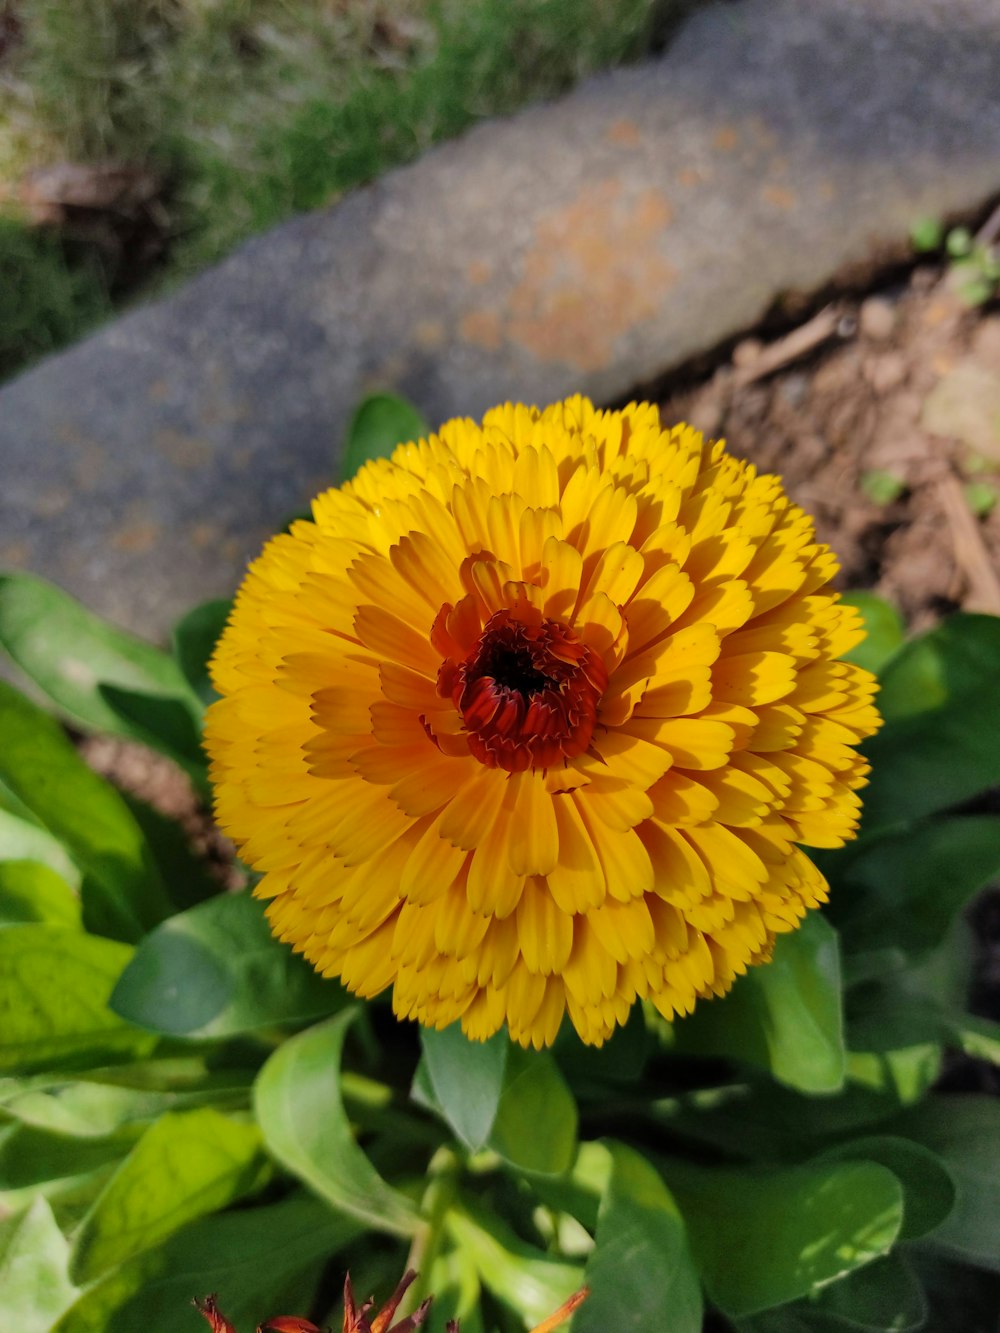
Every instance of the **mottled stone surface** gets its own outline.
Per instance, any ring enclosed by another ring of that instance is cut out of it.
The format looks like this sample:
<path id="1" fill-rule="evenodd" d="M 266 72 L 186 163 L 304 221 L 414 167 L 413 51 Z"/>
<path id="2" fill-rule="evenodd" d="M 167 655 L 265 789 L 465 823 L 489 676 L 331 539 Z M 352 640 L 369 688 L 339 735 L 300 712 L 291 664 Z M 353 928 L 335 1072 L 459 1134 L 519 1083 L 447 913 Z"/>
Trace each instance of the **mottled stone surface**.
<path id="1" fill-rule="evenodd" d="M 0 565 L 29 567 L 61 582 L 101 612 L 154 637 L 194 600 L 228 591 L 263 538 L 332 478 L 340 432 L 359 394 L 379 386 L 412 396 L 431 419 L 478 412 L 506 396 L 540 401 L 580 389 L 606 401 L 752 324 L 781 292 L 817 290 L 838 269 L 905 235 L 915 218 L 974 208 L 1000 189 L 1000 7 L 995 0 L 744 0 L 698 12 L 661 60 L 591 81 L 563 101 L 482 127 L 337 205 L 274 230 L 168 299 L 126 317 L 0 391 Z"/>

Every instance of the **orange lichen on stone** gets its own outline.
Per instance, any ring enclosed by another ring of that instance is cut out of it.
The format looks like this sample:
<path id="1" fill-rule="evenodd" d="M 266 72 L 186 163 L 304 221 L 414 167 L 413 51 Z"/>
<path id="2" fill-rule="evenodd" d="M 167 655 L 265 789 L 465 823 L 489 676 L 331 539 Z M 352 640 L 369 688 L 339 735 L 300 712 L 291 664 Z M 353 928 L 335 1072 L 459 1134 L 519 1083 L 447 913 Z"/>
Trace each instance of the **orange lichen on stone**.
<path id="1" fill-rule="evenodd" d="M 484 318 L 486 312 L 474 311 L 463 321 L 462 332 L 471 341 L 493 350 L 505 336 L 544 362 L 563 362 L 582 372 L 600 369 L 611 363 L 618 338 L 657 312 L 662 294 L 675 280 L 675 271 L 658 250 L 657 243 L 672 221 L 672 208 L 662 192 L 651 187 L 637 192 L 626 191 L 616 176 L 583 187 L 573 202 L 545 216 L 536 224 L 533 240 L 524 257 L 520 280 L 493 320 Z"/>
<path id="2" fill-rule="evenodd" d="M 761 188 L 761 198 L 763 202 L 777 209 L 784 211 L 791 211 L 798 205 L 798 198 L 794 191 L 784 186 L 768 185 Z"/>
<path id="3" fill-rule="evenodd" d="M 155 431 L 153 438 L 153 443 L 160 453 L 177 466 L 187 470 L 197 470 L 207 465 L 213 454 L 213 448 L 206 440 L 169 429 Z"/>
<path id="4" fill-rule="evenodd" d="M 624 117 L 613 122 L 609 127 L 606 133 L 606 137 L 609 142 L 621 147 L 637 147 L 641 141 L 641 133 L 637 124 L 631 119 Z"/>
<path id="5" fill-rule="evenodd" d="M 729 125 L 723 125 L 716 130 L 712 138 L 712 147 L 721 152 L 731 152 L 736 148 L 738 141 L 738 135 L 736 129 Z"/>
<path id="6" fill-rule="evenodd" d="M 500 318 L 495 310 L 485 309 L 474 309 L 464 316 L 460 323 L 460 333 L 467 340 L 487 350 L 496 350 L 501 346 L 504 336 Z"/>

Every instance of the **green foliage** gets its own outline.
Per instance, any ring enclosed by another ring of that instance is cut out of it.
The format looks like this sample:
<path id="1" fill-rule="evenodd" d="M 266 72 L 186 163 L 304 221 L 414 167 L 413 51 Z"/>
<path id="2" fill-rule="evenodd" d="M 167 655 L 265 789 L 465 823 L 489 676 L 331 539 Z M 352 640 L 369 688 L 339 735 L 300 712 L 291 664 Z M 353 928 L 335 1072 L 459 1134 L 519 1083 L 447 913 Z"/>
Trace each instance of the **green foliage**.
<path id="1" fill-rule="evenodd" d="M 341 471 L 344 480 L 349 480 L 366 462 L 388 456 L 398 444 L 428 438 L 431 432 L 429 424 L 409 403 L 394 394 L 380 393 L 365 398 L 354 412 L 346 434 Z"/>
<path id="2" fill-rule="evenodd" d="M 874 633 L 856 658 L 881 673 L 886 727 L 866 745 L 874 770 L 861 839 L 842 850 L 816 855 L 831 884 L 830 908 L 778 940 L 773 960 L 672 1028 L 640 1007 L 600 1052 L 564 1031 L 551 1052 L 524 1051 L 502 1034 L 480 1046 L 454 1028 L 418 1033 L 374 1006 L 353 1005 L 270 934 L 261 904 L 248 893 L 214 893 L 179 840 L 85 767 L 56 721 L 7 685 L 0 692 L 0 1212 L 0 1273 L 6 1309 L 31 1333 L 174 1333 L 190 1297 L 216 1290 L 225 1313 L 248 1327 L 276 1311 L 329 1315 L 331 1284 L 349 1263 L 359 1280 L 390 1284 L 412 1251 L 438 1300 L 432 1330 L 460 1315 L 465 1333 L 521 1329 L 543 1319 L 586 1280 L 592 1295 L 573 1317 L 574 1330 L 698 1331 L 706 1302 L 742 1333 L 933 1330 L 942 1311 L 961 1310 L 967 1328 L 997 1304 L 1000 1209 L 995 1163 L 1000 1107 L 996 1098 L 946 1095 L 932 1087 L 947 1050 L 1000 1064 L 1000 1026 L 966 1012 L 970 960 L 961 912 L 1000 871 L 1000 819 L 980 797 L 1000 779 L 1000 621 L 963 615 L 908 643 L 893 611 L 868 594 L 852 598 Z M 42 584 L 0 584 L 0 638 L 64 717 L 120 733 L 128 724 L 109 689 L 179 702 L 196 723 L 212 696 L 205 669 L 228 604 L 200 607 L 177 626 L 172 656 L 143 652 Z M 378 455 L 410 430 L 392 408 L 364 453 Z M 69 675 L 54 668 L 69 628 L 78 665 Z"/>

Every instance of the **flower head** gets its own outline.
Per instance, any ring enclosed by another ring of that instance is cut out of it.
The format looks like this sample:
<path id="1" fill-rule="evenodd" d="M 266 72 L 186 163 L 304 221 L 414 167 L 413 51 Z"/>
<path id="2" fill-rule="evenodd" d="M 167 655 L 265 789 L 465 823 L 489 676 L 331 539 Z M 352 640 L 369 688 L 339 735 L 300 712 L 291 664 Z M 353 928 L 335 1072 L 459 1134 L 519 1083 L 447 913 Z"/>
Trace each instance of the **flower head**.
<path id="1" fill-rule="evenodd" d="M 206 724 L 220 822 L 259 871 L 273 929 L 323 971 L 368 997 L 392 985 L 395 1013 L 441 1028 L 459 1019 L 469 1037 L 484 1039 L 506 1024 L 515 1041 L 540 1047 L 553 1041 L 565 1013 L 586 1042 L 601 1043 L 643 997 L 667 1017 L 691 1011 L 697 997 L 720 994 L 827 894 L 823 878 L 797 844 L 831 848 L 854 835 L 867 765 L 854 746 L 878 726 L 872 675 L 838 659 L 863 637 L 859 618 L 828 586 L 837 562 L 781 487 L 686 426 L 665 431 L 650 404 L 604 413 L 578 397 L 542 411 L 507 404 L 475 422 L 452 420 L 428 440 L 404 445 L 313 502 L 313 517 L 272 540 L 250 568 L 212 665 L 220 699 Z"/>

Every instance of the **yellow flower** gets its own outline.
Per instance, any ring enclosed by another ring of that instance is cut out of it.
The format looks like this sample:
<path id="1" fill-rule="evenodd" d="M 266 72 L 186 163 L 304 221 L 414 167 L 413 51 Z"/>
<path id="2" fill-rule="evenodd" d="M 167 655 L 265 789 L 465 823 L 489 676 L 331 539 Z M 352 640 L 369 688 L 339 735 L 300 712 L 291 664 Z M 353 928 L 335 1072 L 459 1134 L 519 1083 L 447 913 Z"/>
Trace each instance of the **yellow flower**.
<path id="1" fill-rule="evenodd" d="M 827 587 L 838 565 L 773 476 L 762 476 L 686 426 L 664 431 L 651 404 L 605 413 L 578 397 L 544 410 L 503 405 L 482 421 L 451 420 L 430 440 L 407 444 L 314 501 L 313 517 L 272 540 L 251 567 L 213 662 L 217 701 L 206 724 L 219 821 L 259 872 L 273 930 L 320 969 L 366 997 L 392 986 L 395 1013 L 438 1028 L 459 1020 L 470 1038 L 485 1039 L 505 1024 L 514 1040 L 541 1048 L 553 1041 L 566 1013 L 585 1042 L 601 1044 L 642 997 L 667 1017 L 691 1011 L 697 997 L 721 994 L 827 895 L 824 879 L 796 844 L 832 848 L 854 835 L 867 766 L 853 747 L 878 726 L 872 675 L 837 659 L 863 637 L 858 616 Z"/>

